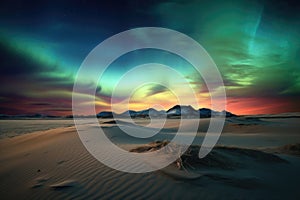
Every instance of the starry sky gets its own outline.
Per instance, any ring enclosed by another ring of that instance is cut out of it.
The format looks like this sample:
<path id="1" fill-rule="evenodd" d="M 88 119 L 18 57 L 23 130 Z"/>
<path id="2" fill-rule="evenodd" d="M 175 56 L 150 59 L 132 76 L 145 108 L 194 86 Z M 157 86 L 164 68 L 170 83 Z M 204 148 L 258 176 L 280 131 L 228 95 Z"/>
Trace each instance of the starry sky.
<path id="1" fill-rule="evenodd" d="M 189 36 L 201 44 L 213 59 L 217 66 L 224 80 L 227 96 L 227 110 L 237 114 L 260 114 L 290 112 L 300 112 L 300 5 L 298 1 L 268 0 L 261 1 L 233 0 L 216 0 L 208 1 L 196 0 L 186 1 L 182 0 L 108 1 L 100 1 L 96 3 L 89 1 L 1 1 L 0 6 L 0 79 L 1 83 L 0 92 L 0 114 L 33 114 L 38 113 L 50 115 L 72 115 L 72 90 L 77 71 L 88 53 L 100 43 L 110 36 L 129 29 L 140 27 L 162 27 L 177 30 Z M 153 62 L 160 63 L 170 66 L 182 74 L 196 92 L 199 107 L 210 107 L 210 96 L 202 79 L 187 61 L 171 53 L 152 49 L 134 51 L 122 56 L 115 60 L 97 83 L 81 80 L 82 87 L 92 87 L 95 83 L 98 88 L 95 95 L 96 111 L 109 110 L 111 97 L 113 89 L 124 73 L 138 65 Z M 138 110 L 147 108 L 157 104 L 167 109 L 178 103 L 176 97 L 167 87 L 156 84 L 148 84 L 137 88 L 130 100 L 130 108 Z M 167 85 L 181 85 L 171 77 L 164 75 Z M 147 75 L 146 71 L 135 75 L 140 78 Z M 162 78 L 158 69 L 154 78 Z M 123 86 L 125 91 L 134 81 Z M 122 100 L 122 92 L 116 95 Z"/>

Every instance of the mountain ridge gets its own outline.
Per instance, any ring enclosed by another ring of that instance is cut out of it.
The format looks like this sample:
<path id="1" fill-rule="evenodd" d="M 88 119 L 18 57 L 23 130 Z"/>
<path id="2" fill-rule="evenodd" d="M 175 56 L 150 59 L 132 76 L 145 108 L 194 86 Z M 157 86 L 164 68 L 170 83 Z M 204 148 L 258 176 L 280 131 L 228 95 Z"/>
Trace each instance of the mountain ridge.
<path id="1" fill-rule="evenodd" d="M 227 117 L 234 117 L 238 116 L 234 114 L 225 110 L 221 111 L 215 111 L 208 108 L 201 108 L 197 110 L 195 109 L 190 105 L 176 105 L 167 110 L 161 110 L 159 111 L 153 108 L 149 108 L 144 110 L 137 111 L 133 110 L 128 110 L 119 114 L 109 111 L 103 111 L 98 113 L 97 116 L 99 118 L 109 118 L 118 117 L 123 118 L 127 117 L 136 118 L 143 118 L 154 117 L 158 118 L 163 117 L 174 118 L 178 118 L 182 116 L 184 118 L 205 118 L 216 117 L 225 115 Z"/>

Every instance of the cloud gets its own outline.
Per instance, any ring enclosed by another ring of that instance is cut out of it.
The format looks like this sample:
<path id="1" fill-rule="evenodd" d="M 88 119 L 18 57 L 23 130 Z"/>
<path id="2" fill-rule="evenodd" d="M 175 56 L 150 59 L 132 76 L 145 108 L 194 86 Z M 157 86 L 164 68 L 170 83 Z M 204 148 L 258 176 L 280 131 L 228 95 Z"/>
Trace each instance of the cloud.
<path id="1" fill-rule="evenodd" d="M 168 89 L 164 86 L 157 84 L 152 85 L 149 89 L 148 89 L 146 97 L 147 95 L 147 97 L 150 96 L 154 95 L 168 91 Z"/>

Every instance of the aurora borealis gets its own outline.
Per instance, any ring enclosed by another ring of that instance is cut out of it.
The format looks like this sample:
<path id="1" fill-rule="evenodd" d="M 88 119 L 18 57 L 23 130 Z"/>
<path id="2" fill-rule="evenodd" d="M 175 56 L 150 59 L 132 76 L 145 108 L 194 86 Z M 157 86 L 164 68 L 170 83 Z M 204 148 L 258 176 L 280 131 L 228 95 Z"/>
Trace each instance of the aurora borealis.
<path id="1" fill-rule="evenodd" d="M 59 1 L 51 1 L 47 3 L 38 1 L 2 1 L 0 7 L 0 35 L 1 63 L 0 114 L 32 114 L 36 113 L 56 115 L 67 115 L 71 114 L 72 103 L 71 99 L 74 80 L 76 73 L 85 57 L 94 47 L 107 38 L 122 31 L 138 27 L 163 27 L 176 30 L 188 35 L 200 43 L 210 55 L 218 67 L 224 80 L 227 94 L 227 110 L 237 114 L 249 114 L 295 112 L 300 112 L 300 4 L 296 1 L 249 1 L 230 0 L 220 1 L 216 0 L 210 1 L 185 1 L 179 0 L 169 1 L 149 0 L 147 1 L 112 1 L 93 3 L 82 1 L 63 2 Z M 209 95 L 206 88 L 201 79 L 187 62 L 169 53 L 152 50 L 139 50 L 122 56 L 113 63 L 98 84 L 99 89 L 96 94 L 96 105 L 98 111 L 110 109 L 110 97 L 113 87 L 125 72 L 140 64 L 154 62 L 165 64 L 173 67 L 185 76 L 197 93 L 200 107 L 209 107 Z M 141 87 L 133 96 L 131 108 L 136 109 L 144 109 L 155 104 L 161 104 L 167 108 L 177 103 L 170 92 L 164 87 L 154 84 Z M 178 84 L 172 77 L 164 76 L 168 84 Z M 86 87 L 97 83 L 89 82 L 88 78 L 81 83 Z M 146 76 L 147 72 L 135 75 L 139 77 Z M 157 70 L 157 78 L 161 74 Z M 122 100 L 122 94 L 118 95 Z"/>

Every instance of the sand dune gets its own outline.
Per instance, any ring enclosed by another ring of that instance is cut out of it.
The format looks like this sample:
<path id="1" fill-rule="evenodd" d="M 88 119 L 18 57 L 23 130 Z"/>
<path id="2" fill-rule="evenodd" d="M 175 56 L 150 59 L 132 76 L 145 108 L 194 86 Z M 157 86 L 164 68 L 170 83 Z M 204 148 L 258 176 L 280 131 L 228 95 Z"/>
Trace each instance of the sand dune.
<path id="1" fill-rule="evenodd" d="M 299 170 L 300 164 L 300 158 L 279 153 L 275 155 L 263 152 L 256 148 L 268 145 L 273 146 L 290 143 L 289 134 L 294 135 L 294 143 L 299 138 L 293 129 L 299 121 L 291 119 L 279 119 L 273 120 L 269 119 L 254 125 L 234 125 L 242 122 L 228 121 L 223 134 L 219 142 L 220 147 L 214 149 L 208 157 L 199 161 L 196 166 L 191 166 L 187 171 L 178 169 L 175 165 L 171 165 L 159 171 L 142 174 L 132 174 L 120 172 L 107 167 L 90 155 L 81 143 L 74 127 L 64 127 L 17 136 L 17 137 L 0 139 L 0 161 L 1 165 L 0 172 L 1 181 L 0 190 L 1 199 L 267 199 L 298 199 L 300 195 L 298 188 L 300 174 Z M 146 144 L 155 140 L 164 140 L 172 138 L 172 130 L 177 130 L 176 120 L 168 120 L 165 125 L 165 129 L 151 139 L 138 139 L 134 140 L 129 136 L 121 132 L 119 127 L 112 123 L 106 123 L 104 129 L 107 136 L 111 138 L 113 142 L 125 149 L 132 149 Z M 254 126 L 257 131 L 250 134 L 248 128 Z M 141 125 L 149 123 L 140 119 L 137 124 Z M 203 134 L 200 130 L 197 141 L 201 141 Z M 247 140 L 256 141 L 262 145 L 255 145 Z M 200 123 L 207 125 L 207 119 Z M 155 123 L 150 127 L 155 129 Z M 282 135 L 276 136 L 283 130 Z M 132 126 L 125 123 L 124 126 Z"/>

